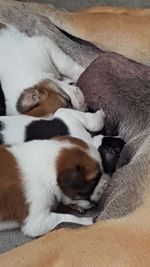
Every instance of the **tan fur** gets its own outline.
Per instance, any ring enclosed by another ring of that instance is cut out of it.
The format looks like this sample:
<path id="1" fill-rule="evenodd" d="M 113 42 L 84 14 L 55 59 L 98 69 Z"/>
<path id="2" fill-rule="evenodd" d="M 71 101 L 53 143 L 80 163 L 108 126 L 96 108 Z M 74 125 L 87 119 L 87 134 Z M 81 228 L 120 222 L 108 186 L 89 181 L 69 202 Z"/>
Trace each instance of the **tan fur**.
<path id="1" fill-rule="evenodd" d="M 51 12 L 47 13 L 47 15 L 55 25 L 74 36 L 90 42 L 97 46 L 99 48 L 104 51 L 108 51 L 117 53 L 136 61 L 150 66 L 150 9 L 127 8 L 103 7 L 94 7 L 76 12 L 66 12 L 58 10 Z"/>
<path id="2" fill-rule="evenodd" d="M 149 256 L 150 246 L 150 231 L 149 226 L 150 214 L 149 212 L 150 200 L 149 196 L 145 200 L 144 204 L 132 214 L 121 219 L 102 222 L 97 223 L 93 226 L 81 228 L 76 230 L 71 230 L 63 229 L 50 233 L 39 239 L 6 253 L 2 254 L 0 258 L 1 267 L 41 267 L 39 266 L 48 267 L 71 267 L 69 266 L 78 267 L 85 267 L 89 266 L 100 267 L 112 267 L 116 266 L 121 267 L 144 267 L 149 266 L 150 254 Z"/>
<path id="3" fill-rule="evenodd" d="M 19 171 L 16 160 L 15 159 L 11 153 L 3 146 L 0 149 L 0 219 L 5 220 L 14 220 L 20 223 L 22 222 L 27 215 L 28 209 L 27 205 L 25 203 L 25 198 L 23 197 L 22 186 L 21 184 Z"/>

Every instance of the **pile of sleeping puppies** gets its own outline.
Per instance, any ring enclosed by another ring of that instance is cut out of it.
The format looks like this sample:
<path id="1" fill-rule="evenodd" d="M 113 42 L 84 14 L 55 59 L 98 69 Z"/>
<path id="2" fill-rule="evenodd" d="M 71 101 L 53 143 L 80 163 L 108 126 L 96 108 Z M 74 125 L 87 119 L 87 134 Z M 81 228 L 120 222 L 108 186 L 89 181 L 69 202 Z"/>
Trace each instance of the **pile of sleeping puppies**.
<path id="1" fill-rule="evenodd" d="M 124 141 L 117 136 L 105 136 L 105 115 L 102 109 L 93 113 L 89 112 L 82 93 L 75 83 L 85 69 L 67 55 L 50 38 L 43 36 L 29 37 L 10 25 L 0 23 L 0 70 L 1 92 L 0 98 L 1 102 L 1 115 L 6 115 L 0 117 L 0 231 L 20 227 L 25 235 L 36 237 L 44 234 L 53 229 L 62 222 L 69 222 L 86 225 L 92 224 L 96 219 L 85 216 L 80 217 L 69 214 L 56 213 L 56 209 L 59 203 L 76 208 L 78 210 L 85 210 L 89 209 L 99 202 L 102 195 L 108 185 L 110 178 L 115 169 L 119 155 L 124 145 Z"/>

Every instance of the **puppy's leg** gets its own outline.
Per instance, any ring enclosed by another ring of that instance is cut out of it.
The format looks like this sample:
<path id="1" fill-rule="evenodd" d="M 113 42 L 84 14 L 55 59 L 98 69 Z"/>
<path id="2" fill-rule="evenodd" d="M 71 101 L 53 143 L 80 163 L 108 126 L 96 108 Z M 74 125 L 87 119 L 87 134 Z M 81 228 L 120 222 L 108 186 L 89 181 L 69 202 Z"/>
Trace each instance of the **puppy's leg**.
<path id="1" fill-rule="evenodd" d="M 93 113 L 88 112 L 84 113 L 86 112 L 74 111 L 72 109 L 72 115 L 76 117 L 82 124 L 86 129 L 92 132 L 98 131 L 102 129 L 104 125 L 104 121 L 105 115 L 103 111 L 104 110 L 98 110 L 97 112 Z"/>
<path id="2" fill-rule="evenodd" d="M 47 211 L 47 212 L 44 213 L 37 216 L 32 216 L 30 215 L 27 219 L 25 223 L 22 227 L 22 230 L 25 235 L 28 235 L 34 237 L 40 236 L 55 228 L 58 224 L 65 222 L 75 223 L 76 224 L 89 225 L 93 223 L 93 219 L 91 218 L 79 218 L 79 217 L 68 214 L 63 214 L 55 213 Z"/>
<path id="3" fill-rule="evenodd" d="M 63 108 L 60 108 L 55 114 L 55 116 L 59 116 L 66 119 L 67 121 L 67 117 L 71 117 L 73 121 L 74 117 L 75 118 L 83 125 L 83 127 L 92 132 L 99 131 L 103 128 L 104 124 L 105 115 L 102 109 L 94 113 L 78 111 L 79 110 L 67 110 Z"/>
<path id="4" fill-rule="evenodd" d="M 110 178 L 110 176 L 106 174 L 103 174 L 101 178 L 100 179 L 99 183 L 98 184 L 95 188 L 93 193 L 92 194 L 91 199 L 90 197 L 91 201 L 98 202 L 106 189 L 108 185 Z"/>
<path id="5" fill-rule="evenodd" d="M 98 150 L 99 146 L 101 146 L 103 137 L 105 136 L 102 135 L 97 135 L 96 137 L 95 135 L 92 139 L 93 146 L 95 146 Z"/>
<path id="6" fill-rule="evenodd" d="M 69 78 L 73 81 L 75 82 L 77 81 L 79 77 L 85 69 L 85 68 L 81 66 L 68 55 L 64 53 L 62 49 L 61 48 L 57 46 L 58 45 L 51 40 L 50 41 L 50 55 L 53 62 L 56 67 L 61 74 L 68 77 Z"/>
<path id="7" fill-rule="evenodd" d="M 19 228 L 19 224 L 17 222 L 13 221 L 0 221 L 0 231 L 9 230 Z"/>

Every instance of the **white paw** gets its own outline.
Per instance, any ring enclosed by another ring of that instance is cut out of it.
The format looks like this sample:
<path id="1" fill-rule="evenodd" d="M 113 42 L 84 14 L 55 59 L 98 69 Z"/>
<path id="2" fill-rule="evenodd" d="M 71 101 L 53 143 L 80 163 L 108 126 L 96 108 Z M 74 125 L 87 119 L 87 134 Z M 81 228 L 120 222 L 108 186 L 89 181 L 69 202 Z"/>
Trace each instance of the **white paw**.
<path id="1" fill-rule="evenodd" d="M 102 129 L 104 127 L 105 115 L 104 111 L 102 109 L 98 110 L 95 114 L 95 118 L 97 121 L 97 125 L 98 123 L 97 127 L 98 127 L 96 131 L 98 131 Z"/>
<path id="2" fill-rule="evenodd" d="M 93 218 L 91 217 L 83 217 L 85 218 L 80 218 L 80 224 L 85 225 L 89 225 L 93 224 Z"/>
<path id="3" fill-rule="evenodd" d="M 106 189 L 108 186 L 110 178 L 110 176 L 106 174 L 103 174 L 102 177 L 101 177 L 99 182 L 97 186 L 95 187 L 94 192 L 93 192 L 91 197 L 90 198 L 91 201 L 98 202 Z"/>
<path id="4" fill-rule="evenodd" d="M 90 201 L 84 200 L 77 200 L 76 202 L 76 206 L 86 210 L 92 208 L 93 206 L 93 205 Z"/>
<path id="5" fill-rule="evenodd" d="M 81 111 L 85 111 L 86 106 L 85 104 L 85 100 L 82 92 L 79 88 L 74 85 L 70 85 L 70 89 L 72 93 L 71 94 L 70 96 L 72 104 L 74 108 Z"/>
<path id="6" fill-rule="evenodd" d="M 23 234 L 31 237 L 38 237 L 43 235 L 47 233 L 47 232 L 52 230 L 52 228 L 53 230 L 55 226 L 51 225 L 50 227 L 50 225 L 47 227 L 45 227 L 44 223 L 42 224 L 35 225 L 35 222 L 31 223 L 33 224 L 28 223 L 21 227 L 21 232 L 22 230 Z"/>
<path id="7" fill-rule="evenodd" d="M 88 120 L 89 121 L 88 125 L 88 129 L 93 132 L 99 131 L 104 127 L 104 123 L 105 115 L 103 110 L 101 109 L 94 113 L 87 112 Z"/>
<path id="8" fill-rule="evenodd" d="M 93 146 L 97 148 L 97 150 L 102 143 L 102 140 L 104 136 L 102 135 L 96 135 L 98 136 L 94 136 L 92 139 L 93 143 Z"/>

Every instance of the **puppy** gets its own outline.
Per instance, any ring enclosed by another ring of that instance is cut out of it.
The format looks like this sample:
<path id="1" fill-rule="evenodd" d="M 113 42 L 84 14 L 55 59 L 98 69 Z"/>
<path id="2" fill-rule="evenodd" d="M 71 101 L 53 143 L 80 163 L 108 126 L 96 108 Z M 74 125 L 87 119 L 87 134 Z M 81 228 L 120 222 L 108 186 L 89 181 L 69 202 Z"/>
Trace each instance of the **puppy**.
<path id="1" fill-rule="evenodd" d="M 102 109 L 94 113 L 87 112 L 83 112 L 75 110 L 61 108 L 56 111 L 52 119 L 49 120 L 45 119 L 37 118 L 25 115 L 17 116 L 4 116 L 0 118 L 0 144 L 5 144 L 10 145 L 17 144 L 37 139 L 40 140 L 44 139 L 48 139 L 59 136 L 70 136 L 78 138 L 90 144 L 95 146 L 98 150 L 102 158 L 103 168 L 105 173 L 112 174 L 114 170 L 121 151 L 125 143 L 124 140 L 119 137 L 104 136 L 103 134 L 94 135 L 96 131 L 100 132 L 104 126 L 104 121 L 105 115 Z"/>
<path id="2" fill-rule="evenodd" d="M 70 137 L 61 137 L 60 139 L 40 141 L 33 141 L 10 147 L 1 146 L 0 151 L 0 230 L 16 228 L 20 226 L 23 233 L 30 236 L 40 236 L 51 230 L 57 225 L 62 222 L 69 222 L 88 225 L 93 223 L 91 218 L 80 218 L 67 214 L 58 214 L 54 212 L 56 204 L 60 202 L 67 204 L 77 204 L 77 205 L 89 203 L 90 197 L 102 174 L 102 165 L 100 156 L 97 150 L 93 147 L 78 139 Z"/>
<path id="3" fill-rule="evenodd" d="M 77 138 L 81 139 L 86 142 L 94 145 L 98 148 L 101 143 L 103 136 L 99 135 L 92 137 L 91 136 L 90 132 L 101 131 L 104 125 L 104 120 L 105 116 L 102 110 L 92 113 L 87 112 L 87 113 L 76 110 L 61 108 L 56 111 L 52 119 L 49 120 L 45 119 L 37 118 L 25 115 L 17 116 L 4 116 L 0 118 L 0 144 L 6 144 L 11 145 L 21 143 L 25 141 L 28 141 L 36 139 L 49 139 L 53 137 L 65 135 L 70 135 Z"/>
<path id="4" fill-rule="evenodd" d="M 81 139 L 86 142 L 95 146 L 98 150 L 100 154 L 102 161 L 102 165 L 104 173 L 100 181 L 96 187 L 92 196 L 92 201 L 97 202 L 101 197 L 108 185 L 111 176 L 114 171 L 120 154 L 123 147 L 125 143 L 121 138 L 117 137 L 104 137 L 103 135 L 99 135 L 92 137 L 88 130 L 93 132 L 98 131 L 102 129 L 104 125 L 104 112 L 100 110 L 94 113 L 87 113 L 75 110 L 65 109 L 60 108 L 54 115 L 54 118 L 50 120 L 39 119 L 34 117 L 24 115 L 20 116 L 6 116 L 1 118 L 0 125 L 0 143 L 10 145 L 32 140 L 37 139 L 49 139 L 53 137 L 59 136 L 70 135 L 77 138 Z M 82 208 L 74 204 L 75 209 L 82 212 L 86 209 L 92 206 L 87 203 L 82 203 Z"/>
<path id="5" fill-rule="evenodd" d="M 20 32 L 12 26 L 0 23 L 0 56 L 1 60 L 0 65 L 0 76 L 1 86 L 4 93 L 6 105 L 6 115 L 15 115 L 20 113 L 27 114 L 34 116 L 48 116 L 54 113 L 59 107 L 68 107 L 72 106 L 74 109 L 85 110 L 85 106 L 84 97 L 79 88 L 74 85 L 74 83 L 85 69 L 79 65 L 71 58 L 62 51 L 51 39 L 44 36 L 39 36 L 29 37 L 25 34 Z"/>

